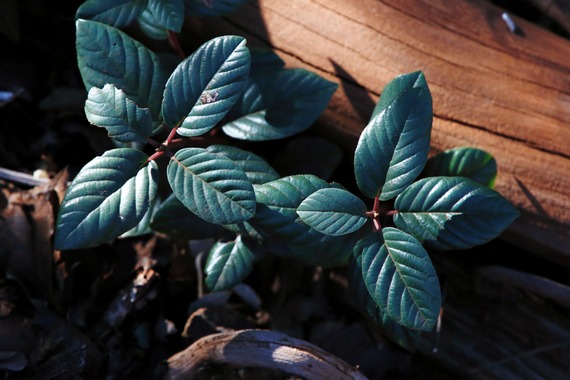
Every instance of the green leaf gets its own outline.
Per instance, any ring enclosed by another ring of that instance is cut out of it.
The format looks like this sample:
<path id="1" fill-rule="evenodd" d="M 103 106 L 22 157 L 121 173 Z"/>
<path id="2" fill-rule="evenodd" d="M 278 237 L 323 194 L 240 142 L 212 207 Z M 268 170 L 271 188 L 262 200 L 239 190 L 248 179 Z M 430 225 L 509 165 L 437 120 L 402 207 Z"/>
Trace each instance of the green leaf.
<path id="1" fill-rule="evenodd" d="M 210 250 L 205 267 L 205 272 L 206 276 L 205 283 L 211 291 L 221 291 L 230 289 L 241 282 L 250 273 L 253 268 L 254 254 L 246 242 L 239 235 L 235 241 L 226 243 L 218 242 Z"/>
<path id="2" fill-rule="evenodd" d="M 465 249 L 488 242 L 503 232 L 519 215 L 518 211 L 505 199 L 498 193 L 474 181 L 459 177 L 430 177 L 417 181 L 396 198 L 395 207 L 398 212 L 394 217 L 394 222 L 397 227 L 411 234 L 428 247 L 443 250 Z"/>
<path id="3" fill-rule="evenodd" d="M 227 233 L 224 228 L 217 224 L 210 223 L 192 213 L 172 192 L 158 208 L 154 214 L 151 221 L 150 226 L 153 230 L 163 233 L 172 237 L 184 239 L 204 239 L 223 236 Z"/>
<path id="4" fill-rule="evenodd" d="M 361 134 L 355 153 L 355 174 L 358 187 L 368 198 L 374 198 L 378 195 L 381 200 L 388 200 L 395 197 L 414 181 L 424 168 L 429 153 L 432 118 L 432 108 L 430 90 L 426 86 L 421 88 L 413 87 L 408 87 L 395 97 L 385 109 L 373 118 Z"/>
<path id="5" fill-rule="evenodd" d="M 278 152 L 274 158 L 273 163 L 278 170 L 282 175 L 305 174 L 312 174 L 326 180 L 330 178 L 342 160 L 343 156 L 342 150 L 335 144 L 326 139 L 317 137 L 299 137 L 289 142 L 282 151 Z"/>
<path id="6" fill-rule="evenodd" d="M 235 147 L 224 145 L 212 145 L 207 148 L 208 152 L 219 154 L 232 160 L 237 165 L 243 169 L 249 180 L 252 184 L 261 184 L 280 178 L 279 174 L 262 158 L 252 153 Z"/>
<path id="7" fill-rule="evenodd" d="M 469 178 L 490 188 L 493 188 L 497 172 L 497 164 L 492 155 L 485 151 L 479 149 L 467 147 L 462 147 L 445 151 L 436 155 L 428 160 L 424 171 L 424 175 L 429 177 L 434 176 L 457 176 Z"/>
<path id="8" fill-rule="evenodd" d="M 255 48 L 250 49 L 251 57 L 251 61 L 250 78 L 270 72 L 275 73 L 283 69 L 284 65 L 284 61 L 271 49 Z"/>
<path id="9" fill-rule="evenodd" d="M 148 0 L 148 8 L 152 13 L 158 22 L 167 29 L 178 33 L 181 31 L 184 21 L 184 0 Z"/>
<path id="10" fill-rule="evenodd" d="M 297 209 L 297 213 L 306 224 L 318 231 L 326 235 L 337 236 L 345 235 L 356 231 L 362 227 L 367 221 L 365 204 L 357 197 L 351 193 L 345 190 L 333 188 L 325 188 L 315 192 L 308 197 L 301 203 Z"/>
<path id="11" fill-rule="evenodd" d="M 298 207 L 304 199 L 317 190 L 330 187 L 326 182 L 312 175 L 295 175 L 255 186 L 257 202 L 256 215 L 248 222 L 259 235 L 269 239 L 268 244 L 280 254 L 300 259 L 310 265 L 318 265 L 329 267 L 346 264 L 351 253 L 352 247 L 358 238 L 358 233 L 341 236 L 327 236 L 317 231 L 301 221 L 296 211 Z"/>
<path id="12" fill-rule="evenodd" d="M 349 291 L 352 296 L 351 299 L 357 309 L 359 309 L 375 322 L 380 329 L 383 335 L 395 343 L 408 350 L 413 352 L 416 348 L 419 338 L 419 331 L 409 329 L 397 323 L 383 312 L 372 298 L 365 284 L 362 274 L 362 256 L 360 254 L 351 256 L 348 268 L 348 273 Z M 360 251 L 356 247 L 354 251 Z"/>
<path id="13" fill-rule="evenodd" d="M 291 136 L 300 132 L 311 126 L 325 109 L 332 95 L 338 86 L 313 73 L 303 69 L 289 69 L 273 73 L 269 73 L 262 77 L 258 77 L 249 82 L 240 100 L 238 114 L 243 116 L 226 124 L 222 128 L 225 133 L 234 138 L 243 140 L 260 141 L 279 139 Z"/>
<path id="14" fill-rule="evenodd" d="M 372 113 L 371 120 L 388 107 L 400 94 L 410 88 L 423 88 L 427 89 L 428 87 L 424 74 L 420 71 L 418 71 L 400 75 L 392 79 L 383 89 L 379 100 Z"/>
<path id="15" fill-rule="evenodd" d="M 92 0 L 87 0 L 79 7 L 76 13 L 76 19 L 86 19 L 99 22 L 118 28 L 126 26 L 132 23 L 140 14 L 147 4 L 147 0 L 116 0 L 112 1 Z"/>
<path id="16" fill-rule="evenodd" d="M 198 216 L 211 223 L 220 224 L 230 224 L 242 222 L 254 216 L 256 207 L 254 190 L 244 171 L 231 160 L 221 155 L 209 152 L 201 148 L 186 148 L 177 152 L 170 162 L 167 169 L 167 176 L 174 193 L 185 206 Z"/>
<path id="17" fill-rule="evenodd" d="M 111 84 L 107 84 L 101 89 L 94 87 L 89 91 L 88 98 L 85 104 L 85 113 L 90 123 L 107 129 L 109 136 L 119 142 L 125 143 L 136 142 L 145 144 L 147 138 L 152 134 L 153 124 L 150 112 L 148 108 L 140 108 L 121 91 Z"/>
<path id="18" fill-rule="evenodd" d="M 82 168 L 68 189 L 62 203 L 57 221 L 57 229 L 54 242 L 55 248 L 61 250 L 93 247 L 107 242 L 136 226 L 145 215 L 156 194 L 158 171 L 156 163 L 152 161 L 145 165 L 148 157 L 139 150 L 127 148 L 110 150 L 101 156 L 94 159 Z"/>
<path id="19" fill-rule="evenodd" d="M 214 127 L 225 115 L 238 99 L 247 81 L 250 65 L 250 54 L 244 38 L 236 36 L 224 36 L 210 40 L 199 48 L 176 68 L 168 80 L 164 93 L 164 101 L 162 107 L 162 114 L 167 125 L 173 128 L 179 126 L 178 133 L 183 136 L 197 136 L 205 133 Z"/>
<path id="20" fill-rule="evenodd" d="M 203 16 L 214 17 L 221 16 L 235 11 L 249 1 L 247 0 L 184 0 L 187 14 L 194 17 L 205 17 Z"/>
<path id="21" fill-rule="evenodd" d="M 88 91 L 93 87 L 103 88 L 105 84 L 111 83 L 122 90 L 128 98 L 132 100 L 140 107 L 150 109 L 153 118 L 157 121 L 162 101 L 162 90 L 167 80 L 169 72 L 168 67 L 156 54 L 124 33 L 112 27 L 98 22 L 83 20 L 77 20 L 76 25 L 76 43 L 78 64 L 85 86 Z"/>
<path id="22" fill-rule="evenodd" d="M 137 21 L 142 31 L 148 36 L 153 39 L 160 40 L 164 40 L 168 38 L 168 31 L 160 22 L 152 12 L 146 7 L 142 12 L 137 19 Z"/>
<path id="23" fill-rule="evenodd" d="M 151 203 L 147 211 L 143 217 L 136 226 L 127 231 L 119 236 L 118 238 L 125 238 L 136 237 L 154 233 L 150 225 L 153 216 L 155 212 L 161 203 L 159 198 L 155 197 Z"/>
<path id="24" fill-rule="evenodd" d="M 367 288 L 371 296 L 386 315 L 405 327 L 416 330 L 431 331 L 437 321 L 441 306 L 441 294 L 438 280 L 435 270 L 427 253 L 420 243 L 413 237 L 404 232 L 392 227 L 385 227 L 381 233 L 371 234 L 359 247 L 362 251 L 362 275 Z"/>

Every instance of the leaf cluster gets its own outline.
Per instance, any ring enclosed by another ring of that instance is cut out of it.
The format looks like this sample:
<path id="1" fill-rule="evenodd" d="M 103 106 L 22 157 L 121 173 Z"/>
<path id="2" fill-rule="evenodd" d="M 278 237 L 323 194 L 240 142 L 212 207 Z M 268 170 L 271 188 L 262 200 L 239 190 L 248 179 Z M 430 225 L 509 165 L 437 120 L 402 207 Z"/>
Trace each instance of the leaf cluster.
<path id="1" fill-rule="evenodd" d="M 354 158 L 354 171 L 359 195 L 311 174 L 282 176 L 260 156 L 232 145 L 216 144 L 214 138 L 222 133 L 232 141 L 261 141 L 283 139 L 305 131 L 323 111 L 337 86 L 308 70 L 283 68 L 283 62 L 272 53 L 250 50 L 241 36 L 223 36 L 210 40 L 172 68 L 172 59 L 155 53 L 119 29 L 135 21 L 151 36 L 165 38 L 182 29 L 184 12 L 209 16 L 231 11 L 245 1 L 131 1 L 107 2 L 88 0 L 78 10 L 76 43 L 79 68 L 89 96 L 84 106 L 88 121 L 105 129 L 117 147 L 92 160 L 78 174 L 67 191 L 58 216 L 55 243 L 57 249 L 85 248 L 103 244 L 116 238 L 155 231 L 186 239 L 219 238 L 209 253 L 205 268 L 207 285 L 212 291 L 228 289 L 240 283 L 250 272 L 257 257 L 266 252 L 301 260 L 311 265 L 334 266 L 349 264 L 350 284 L 358 303 L 399 343 L 410 348 L 417 331 L 433 329 L 442 303 L 437 275 L 427 249 L 446 250 L 467 249 L 495 238 L 514 221 L 519 212 L 492 188 L 496 174 L 496 162 L 487 152 L 472 148 L 453 149 L 428 159 L 433 114 L 431 94 L 422 71 L 398 76 L 386 86 L 357 145 Z M 169 159 L 165 171 L 172 193 L 164 199 L 157 198 L 160 157 Z M 321 146 L 334 155 L 334 147 Z M 149 144 L 155 152 L 145 153 Z"/>

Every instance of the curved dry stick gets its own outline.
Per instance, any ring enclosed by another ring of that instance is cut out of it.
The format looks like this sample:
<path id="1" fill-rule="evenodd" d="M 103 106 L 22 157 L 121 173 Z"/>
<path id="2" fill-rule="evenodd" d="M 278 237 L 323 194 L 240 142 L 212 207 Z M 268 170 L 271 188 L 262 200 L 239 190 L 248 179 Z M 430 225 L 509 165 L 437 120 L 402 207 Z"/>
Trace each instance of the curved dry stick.
<path id="1" fill-rule="evenodd" d="M 168 372 L 164 378 L 170 380 L 192 378 L 200 367 L 206 363 L 211 362 L 228 364 L 237 367 L 261 367 L 281 370 L 286 373 L 310 380 L 332 379 L 363 380 L 368 379 L 355 369 L 340 359 L 316 346 L 305 341 L 293 338 L 281 333 L 265 330 L 241 330 L 243 331 L 227 332 L 207 336 L 200 339 L 184 350 L 174 355 L 168 359 Z"/>

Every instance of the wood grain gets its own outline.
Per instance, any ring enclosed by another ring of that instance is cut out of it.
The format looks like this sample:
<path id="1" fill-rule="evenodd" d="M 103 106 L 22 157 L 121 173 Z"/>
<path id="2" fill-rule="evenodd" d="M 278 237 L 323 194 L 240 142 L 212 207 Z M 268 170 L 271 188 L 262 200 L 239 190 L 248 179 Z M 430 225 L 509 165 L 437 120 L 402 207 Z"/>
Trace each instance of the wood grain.
<path id="1" fill-rule="evenodd" d="M 490 151 L 497 160 L 500 172 L 495 187 L 521 211 L 521 216 L 502 237 L 549 260 L 570 266 L 570 59 L 570 41 L 562 38 L 514 16 L 520 32 L 511 34 L 501 17 L 503 10 L 483 0 L 379 0 L 261 0 L 249 4 L 236 13 L 220 21 L 205 20 L 192 22 L 193 31 L 207 36 L 210 32 L 246 35 L 250 46 L 272 47 L 290 67 L 305 67 L 339 84 L 339 88 L 316 128 L 348 150 L 353 150 L 383 87 L 396 75 L 417 70 L 424 71 L 432 93 L 435 114 L 432 138 L 432 153 L 459 146 L 474 146 Z"/>

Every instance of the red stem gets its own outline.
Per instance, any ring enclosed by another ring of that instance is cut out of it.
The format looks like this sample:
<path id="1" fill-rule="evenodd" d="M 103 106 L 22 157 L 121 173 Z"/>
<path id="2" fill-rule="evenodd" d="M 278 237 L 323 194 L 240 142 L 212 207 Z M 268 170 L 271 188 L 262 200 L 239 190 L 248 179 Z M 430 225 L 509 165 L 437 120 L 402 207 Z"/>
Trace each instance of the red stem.
<path id="1" fill-rule="evenodd" d="M 186 55 L 183 50 L 178 39 L 177 34 L 169 30 L 170 31 L 167 31 L 168 40 L 170 44 L 175 51 L 182 59 L 186 59 Z"/>

